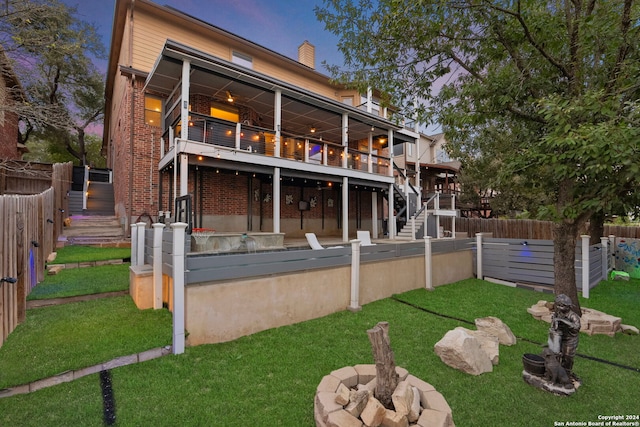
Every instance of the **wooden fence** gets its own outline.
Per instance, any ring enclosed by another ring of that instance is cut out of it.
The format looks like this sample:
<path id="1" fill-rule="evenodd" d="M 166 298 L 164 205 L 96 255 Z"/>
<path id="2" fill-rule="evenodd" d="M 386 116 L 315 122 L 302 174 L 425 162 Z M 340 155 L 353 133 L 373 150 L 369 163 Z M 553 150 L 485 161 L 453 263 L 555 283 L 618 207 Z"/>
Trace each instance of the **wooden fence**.
<path id="1" fill-rule="evenodd" d="M 0 198 L 0 277 L 4 279 L 0 283 L 0 346 L 20 322 L 24 321 L 26 314 L 26 298 L 34 286 L 44 279 L 45 263 L 48 255 L 55 250 L 57 240 L 62 231 L 63 223 L 67 209 L 67 192 L 71 186 L 72 162 L 63 164 L 45 165 L 39 164 L 32 169 L 27 166 L 22 169 L 11 167 L 8 173 L 4 168 L 0 185 L 5 193 Z M 15 178 L 16 172 L 25 172 L 25 185 L 19 186 Z M 48 176 L 48 187 L 42 191 L 35 183 L 41 182 Z M 37 194 L 25 195 L 29 188 L 39 190 Z M 8 194 L 14 191 L 18 194 Z"/>
<path id="2" fill-rule="evenodd" d="M 474 237 L 477 233 L 493 233 L 493 238 L 520 239 L 553 240 L 553 223 L 548 221 L 513 219 L 490 219 L 468 218 L 456 218 L 455 228 L 456 232 L 467 232 L 470 238 Z M 635 238 L 640 238 L 640 227 L 631 226 L 604 225 L 604 237 L 614 235 L 618 237 Z M 441 218 L 440 221 L 445 229 L 451 230 L 451 218 Z"/>

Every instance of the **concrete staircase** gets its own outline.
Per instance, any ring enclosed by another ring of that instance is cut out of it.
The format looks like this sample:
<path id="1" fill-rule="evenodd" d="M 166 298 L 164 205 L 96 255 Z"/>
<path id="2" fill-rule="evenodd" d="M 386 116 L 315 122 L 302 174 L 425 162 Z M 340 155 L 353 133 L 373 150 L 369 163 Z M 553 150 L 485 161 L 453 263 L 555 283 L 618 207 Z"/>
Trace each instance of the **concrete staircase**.
<path id="1" fill-rule="evenodd" d="M 86 215 L 71 215 L 71 225 L 63 229 L 63 236 L 62 243 L 67 244 L 98 246 L 125 247 L 130 246 L 130 240 L 126 237 L 122 227 L 118 218 L 114 216 Z"/>
<path id="2" fill-rule="evenodd" d="M 396 240 L 405 240 L 409 241 L 413 239 L 412 238 L 411 219 L 401 229 L 396 236 Z M 415 219 L 416 231 L 424 224 L 424 220 L 426 213 L 424 209 Z"/>

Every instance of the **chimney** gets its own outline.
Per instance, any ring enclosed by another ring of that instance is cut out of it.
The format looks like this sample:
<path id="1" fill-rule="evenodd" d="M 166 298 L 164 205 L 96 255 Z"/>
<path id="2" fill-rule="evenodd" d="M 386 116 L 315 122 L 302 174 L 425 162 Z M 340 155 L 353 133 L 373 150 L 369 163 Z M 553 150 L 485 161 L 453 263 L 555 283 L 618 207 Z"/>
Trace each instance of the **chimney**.
<path id="1" fill-rule="evenodd" d="M 311 68 L 315 70 L 315 47 L 306 40 L 298 47 L 298 62 Z"/>

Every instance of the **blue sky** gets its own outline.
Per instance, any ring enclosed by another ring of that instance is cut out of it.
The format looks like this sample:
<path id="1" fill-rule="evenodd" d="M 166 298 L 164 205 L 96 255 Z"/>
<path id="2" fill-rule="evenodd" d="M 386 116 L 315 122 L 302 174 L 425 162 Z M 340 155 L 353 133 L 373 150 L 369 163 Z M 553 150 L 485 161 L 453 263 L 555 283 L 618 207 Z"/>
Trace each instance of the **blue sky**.
<path id="1" fill-rule="evenodd" d="M 297 48 L 306 39 L 316 48 L 316 69 L 322 73 L 327 74 L 321 63 L 324 59 L 331 64 L 342 65 L 342 57 L 337 48 L 337 37 L 324 30 L 324 25 L 315 18 L 314 7 L 322 4 L 322 0 L 156 0 L 157 4 L 170 6 L 245 38 L 293 59 L 297 59 Z M 61 0 L 66 4 L 77 8 L 79 18 L 96 26 L 108 51 L 110 43 L 115 0 Z M 106 69 L 106 62 L 98 64 L 102 70 Z"/>

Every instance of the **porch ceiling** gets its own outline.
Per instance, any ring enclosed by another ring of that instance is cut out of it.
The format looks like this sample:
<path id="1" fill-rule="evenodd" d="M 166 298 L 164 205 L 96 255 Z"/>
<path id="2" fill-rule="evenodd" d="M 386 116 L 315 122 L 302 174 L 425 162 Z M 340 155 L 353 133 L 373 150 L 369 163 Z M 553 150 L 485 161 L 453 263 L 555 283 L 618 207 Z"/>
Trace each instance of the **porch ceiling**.
<path id="1" fill-rule="evenodd" d="M 232 94 L 235 104 L 248 106 L 257 112 L 264 127 L 272 128 L 274 121 L 274 110 L 275 90 L 279 88 L 282 92 L 282 131 L 297 136 L 304 136 L 336 143 L 341 143 L 342 113 L 349 112 L 349 126 L 348 135 L 350 141 L 365 139 L 372 132 L 374 137 L 381 136 L 386 138 L 388 129 L 400 129 L 392 123 L 373 115 L 271 78 L 173 42 L 168 41 L 146 82 L 146 89 L 162 94 L 167 95 L 180 83 L 182 71 L 182 61 L 186 59 L 191 62 L 190 87 L 191 94 L 202 94 L 227 104 L 227 92 Z M 312 127 L 316 129 L 315 133 L 310 132 Z"/>

